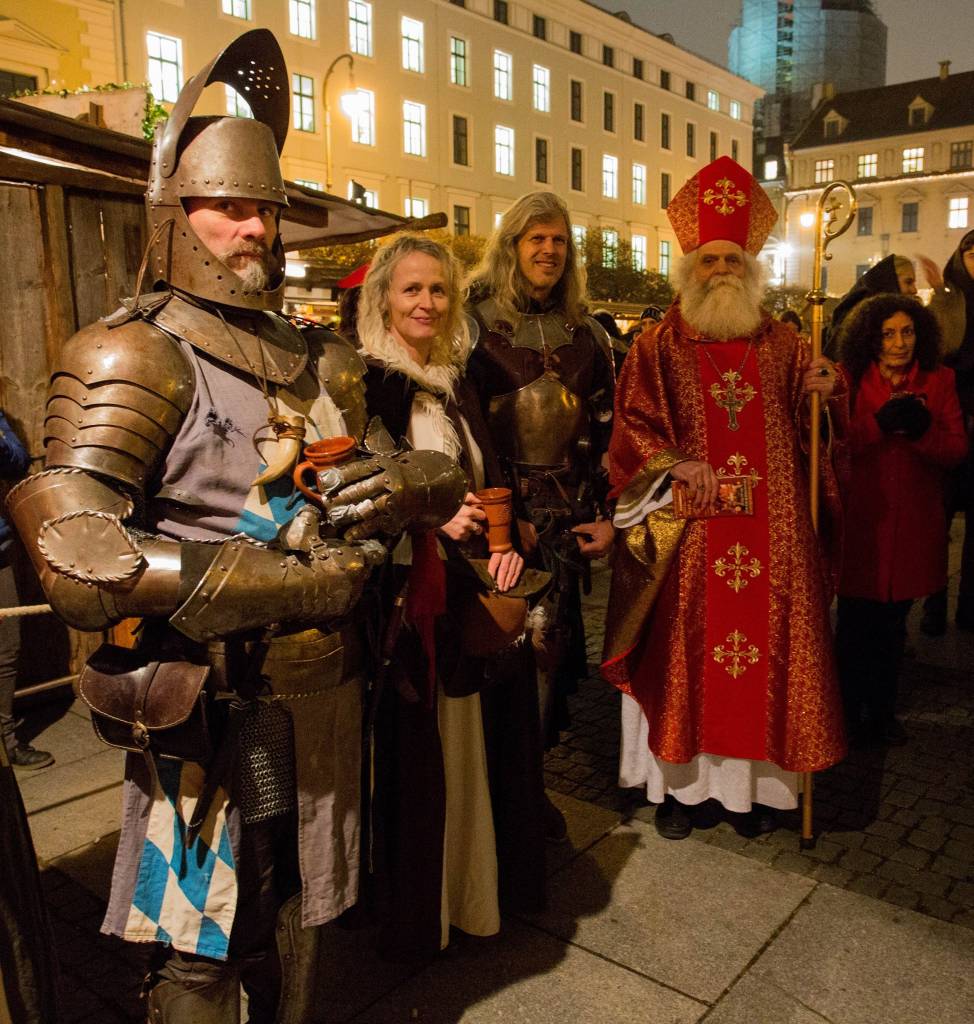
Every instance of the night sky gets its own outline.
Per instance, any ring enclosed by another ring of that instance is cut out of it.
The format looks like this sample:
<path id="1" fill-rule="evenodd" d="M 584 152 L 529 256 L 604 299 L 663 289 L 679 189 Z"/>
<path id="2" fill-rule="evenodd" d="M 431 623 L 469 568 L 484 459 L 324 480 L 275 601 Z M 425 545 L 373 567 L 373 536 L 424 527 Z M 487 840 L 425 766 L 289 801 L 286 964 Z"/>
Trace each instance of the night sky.
<path id="1" fill-rule="evenodd" d="M 952 60 L 951 71 L 974 71 L 974 0 L 875 0 L 875 10 L 888 27 L 887 84 L 936 76 L 940 59 Z M 677 44 L 725 66 L 727 62 L 727 41 L 730 29 L 741 11 L 741 0 L 597 0 L 598 4 L 609 11 L 628 10 L 633 19 L 656 33 L 670 32 Z"/>

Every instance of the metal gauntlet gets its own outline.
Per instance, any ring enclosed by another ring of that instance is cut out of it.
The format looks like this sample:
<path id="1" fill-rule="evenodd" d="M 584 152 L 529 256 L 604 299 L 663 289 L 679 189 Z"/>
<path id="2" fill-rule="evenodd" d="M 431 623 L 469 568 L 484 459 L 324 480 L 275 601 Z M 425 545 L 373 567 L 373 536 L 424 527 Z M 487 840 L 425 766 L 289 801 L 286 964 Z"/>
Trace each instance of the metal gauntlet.
<path id="1" fill-rule="evenodd" d="M 434 529 L 449 521 L 461 506 L 468 487 L 466 475 L 455 461 L 443 453 L 418 449 L 391 456 L 377 455 L 365 460 L 333 468 L 319 482 L 324 484 L 324 506 L 331 524 L 345 533 L 346 539 L 353 540 L 379 533 L 394 536 L 404 529 L 421 530 Z"/>

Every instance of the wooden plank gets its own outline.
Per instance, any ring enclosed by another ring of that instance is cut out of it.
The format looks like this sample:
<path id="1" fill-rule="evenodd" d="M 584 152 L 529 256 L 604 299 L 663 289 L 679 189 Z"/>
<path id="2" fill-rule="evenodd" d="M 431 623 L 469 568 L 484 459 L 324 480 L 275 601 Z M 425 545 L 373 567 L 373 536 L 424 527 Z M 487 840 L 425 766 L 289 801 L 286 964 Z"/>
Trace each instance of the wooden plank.
<path id="1" fill-rule="evenodd" d="M 42 191 L 41 216 L 47 288 L 45 305 L 47 366 L 51 373 L 59 361 L 62 345 L 74 334 L 78 327 L 75 316 L 70 268 L 70 254 L 65 209 L 66 198 L 62 187 L 49 186 Z"/>
<path id="2" fill-rule="evenodd" d="M 105 196 L 101 205 L 104 228 L 105 257 L 108 274 L 107 293 L 111 301 L 110 312 L 118 306 L 121 298 L 134 295 L 137 276 L 147 238 L 146 220 L 144 203 L 137 200 Z"/>
<path id="3" fill-rule="evenodd" d="M 8 152 L 0 151 L 0 177 L 16 181 L 77 187 L 143 197 L 146 185 L 116 175 L 95 172 L 73 167 L 27 159 Z"/>
<path id="4" fill-rule="evenodd" d="M 103 236 L 102 198 L 95 194 L 70 192 L 67 197 L 67 218 L 70 242 L 71 268 L 76 316 L 79 328 L 90 324 L 114 308 L 110 299 L 108 267 Z"/>

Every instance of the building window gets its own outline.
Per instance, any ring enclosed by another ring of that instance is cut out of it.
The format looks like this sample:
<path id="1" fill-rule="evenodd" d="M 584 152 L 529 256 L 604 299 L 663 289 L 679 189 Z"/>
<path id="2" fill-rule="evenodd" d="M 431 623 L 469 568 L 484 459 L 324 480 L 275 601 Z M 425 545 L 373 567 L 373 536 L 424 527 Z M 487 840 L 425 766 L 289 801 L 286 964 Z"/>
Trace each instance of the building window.
<path id="1" fill-rule="evenodd" d="M 574 31 L 569 31 L 569 45 L 570 51 L 576 54 L 582 54 L 582 37 L 581 33 Z"/>
<path id="2" fill-rule="evenodd" d="M 860 154 L 857 160 L 857 176 L 859 179 L 876 177 L 878 173 L 878 153 Z"/>
<path id="3" fill-rule="evenodd" d="M 954 170 L 971 168 L 974 157 L 974 142 L 968 141 L 955 142 L 951 143 L 950 154 L 950 169 Z"/>
<path id="4" fill-rule="evenodd" d="M 424 73 L 424 27 L 423 22 L 404 16 L 401 20 L 402 62 L 403 69 L 419 73 Z"/>
<path id="5" fill-rule="evenodd" d="M 615 132 L 614 119 L 614 95 L 610 92 L 603 92 L 603 126 L 605 131 L 611 132 Z"/>
<path id="6" fill-rule="evenodd" d="M 919 206 L 918 202 L 907 202 L 902 204 L 902 216 L 901 231 L 904 233 L 912 233 L 918 231 L 918 210 Z"/>
<path id="7" fill-rule="evenodd" d="M 671 149 L 670 134 L 670 115 L 666 113 L 661 113 L 661 119 L 660 124 L 661 130 L 660 147 L 667 150 Z"/>
<path id="8" fill-rule="evenodd" d="M 547 139 L 539 137 L 535 139 L 535 181 L 539 183 L 548 183 L 549 179 L 548 164 L 549 152 L 549 144 Z"/>
<path id="9" fill-rule="evenodd" d="M 245 20 L 249 20 L 251 16 L 250 5 L 250 0 L 222 0 L 221 8 L 223 13 L 233 17 Z"/>
<path id="10" fill-rule="evenodd" d="M 512 55 L 496 49 L 493 54 L 494 97 L 503 100 L 512 100 Z"/>
<path id="11" fill-rule="evenodd" d="M 709 158 L 712 162 L 717 159 L 718 151 L 718 133 L 711 131 L 709 134 Z"/>
<path id="12" fill-rule="evenodd" d="M 230 85 L 225 85 L 226 113 L 230 115 L 249 118 L 253 118 L 252 110 L 246 100 Z"/>
<path id="13" fill-rule="evenodd" d="M 923 147 L 905 148 L 902 153 L 902 172 L 905 174 L 923 172 L 924 152 Z"/>
<path id="14" fill-rule="evenodd" d="M 739 145 L 738 140 L 734 139 L 731 143 L 731 158 L 735 161 L 737 161 L 739 156 Z"/>
<path id="15" fill-rule="evenodd" d="M 351 120 L 351 134 L 352 142 L 362 145 L 376 146 L 375 121 L 375 96 L 372 91 L 363 89 L 356 89 L 356 97 L 355 112 Z"/>
<path id="16" fill-rule="evenodd" d="M 647 270 L 647 255 L 648 251 L 647 242 L 647 237 L 643 235 L 633 234 L 631 237 L 631 259 L 633 269 L 641 272 Z"/>
<path id="17" fill-rule="evenodd" d="M 814 180 L 815 184 L 832 182 L 834 175 L 834 159 L 823 159 L 815 161 L 814 170 Z"/>
<path id="18" fill-rule="evenodd" d="M 614 229 L 603 229 L 601 234 L 602 238 L 602 266 L 609 268 L 615 268 L 618 264 L 618 232 Z"/>
<path id="19" fill-rule="evenodd" d="M 504 24 L 508 24 L 508 5 L 507 0 L 494 0 L 493 5 L 493 19 L 498 22 Z"/>
<path id="20" fill-rule="evenodd" d="M 662 172 L 660 178 L 660 202 L 661 208 L 665 210 L 669 206 L 671 187 L 671 183 L 670 174 L 666 172 Z"/>
<path id="21" fill-rule="evenodd" d="M 348 5 L 349 37 L 349 48 L 352 53 L 368 57 L 372 57 L 372 4 L 361 0 L 349 0 Z"/>
<path id="22" fill-rule="evenodd" d="M 633 117 L 633 136 L 636 141 L 645 141 L 645 109 L 643 103 L 635 103 Z"/>
<path id="23" fill-rule="evenodd" d="M 967 228 L 968 224 L 969 197 L 953 197 L 949 198 L 948 223 L 948 229 L 962 229 Z"/>
<path id="24" fill-rule="evenodd" d="M 644 63 L 642 59 L 633 57 L 632 72 L 633 77 L 641 80 L 644 79 Z"/>
<path id="25" fill-rule="evenodd" d="M 422 198 L 418 198 L 410 196 L 405 199 L 404 204 L 404 216 L 419 219 L 427 216 L 429 209 L 428 201 Z"/>
<path id="26" fill-rule="evenodd" d="M 669 70 L 660 70 L 660 87 L 665 90 L 670 90 L 671 84 L 671 78 Z"/>
<path id="27" fill-rule="evenodd" d="M 685 83 L 685 95 L 688 100 L 695 101 L 695 83 L 688 80 Z"/>
<path id="28" fill-rule="evenodd" d="M 402 107 L 403 115 L 403 148 L 405 154 L 426 157 L 426 105 L 411 101 L 404 101 Z"/>
<path id="29" fill-rule="evenodd" d="M 871 207 L 860 207 L 858 211 L 857 224 L 857 232 L 859 236 L 871 236 L 873 233 L 873 219 L 874 209 Z"/>
<path id="30" fill-rule="evenodd" d="M 583 118 L 582 83 L 576 80 L 570 80 L 570 112 L 571 120 L 575 122 L 582 122 Z"/>
<path id="31" fill-rule="evenodd" d="M 292 77 L 292 103 L 294 128 L 299 131 L 310 132 L 315 132 L 314 89 L 314 83 L 312 77 L 294 73 Z"/>
<path id="32" fill-rule="evenodd" d="M 870 270 L 871 265 L 867 263 L 865 264 L 857 264 L 855 268 L 855 280 L 858 281 Z"/>
<path id="33" fill-rule="evenodd" d="M 779 162 L 777 158 L 770 158 L 765 160 L 764 165 L 764 172 L 763 176 L 765 180 L 773 180 L 777 179 L 778 175 Z"/>
<path id="34" fill-rule="evenodd" d="M 715 90 L 707 90 L 707 109 L 714 111 L 720 111 L 720 100 L 719 93 Z"/>
<path id="35" fill-rule="evenodd" d="M 662 277 L 669 278 L 671 267 L 671 243 L 667 240 L 662 240 L 659 245 L 659 272 Z"/>
<path id="36" fill-rule="evenodd" d="M 737 120 L 741 120 L 741 105 L 739 101 L 731 100 L 729 104 L 729 113 L 731 118 Z"/>
<path id="37" fill-rule="evenodd" d="M 646 205 L 646 194 L 647 173 L 645 164 L 635 163 L 632 166 L 632 203 L 640 205 Z"/>
<path id="38" fill-rule="evenodd" d="M 450 37 L 450 83 L 465 87 L 469 85 L 468 74 L 467 41 L 458 37 Z"/>
<path id="39" fill-rule="evenodd" d="M 910 114 L 909 123 L 911 127 L 922 127 L 926 122 L 926 109 L 923 107 L 916 107 L 910 110 Z"/>
<path id="40" fill-rule="evenodd" d="M 839 131 L 840 123 L 837 117 L 824 121 L 824 135 L 825 139 L 836 139 L 839 135 Z"/>
<path id="41" fill-rule="evenodd" d="M 581 149 L 577 148 L 571 148 L 571 190 L 579 192 L 584 191 L 583 172 L 583 153 Z"/>
<path id="42" fill-rule="evenodd" d="M 577 249 L 579 258 L 582 263 L 586 261 L 587 239 L 587 228 L 582 225 L 572 224 L 571 230 L 576 249 Z"/>
<path id="43" fill-rule="evenodd" d="M 366 189 L 357 182 L 350 180 L 348 190 L 348 198 L 359 205 L 374 209 L 378 209 L 378 191 Z M 310 183 L 320 190 L 321 186 L 313 183 Z"/>
<path id="44" fill-rule="evenodd" d="M 550 69 L 534 64 L 532 72 L 532 92 L 534 109 L 541 112 L 550 112 Z"/>
<path id="45" fill-rule="evenodd" d="M 462 166 L 469 166 L 468 145 L 468 120 L 465 116 L 454 115 L 452 119 L 453 129 L 453 163 Z"/>
<path id="46" fill-rule="evenodd" d="M 514 176 L 514 130 L 508 127 L 500 126 L 495 126 L 495 169 L 496 173 L 508 176 Z"/>
<path id="47" fill-rule="evenodd" d="M 158 101 L 173 102 L 177 99 L 182 83 L 182 51 L 180 39 L 147 31 L 146 40 L 148 59 L 148 76 L 153 96 Z"/>
<path id="48" fill-rule="evenodd" d="M 695 126 L 692 122 L 688 122 L 686 126 L 686 153 L 687 157 L 695 157 Z"/>
<path id="49" fill-rule="evenodd" d="M 618 199 L 618 158 L 607 154 L 603 155 L 602 170 L 602 194 L 604 198 Z"/>
<path id="50" fill-rule="evenodd" d="M 453 5 L 458 6 L 462 8 L 466 8 L 465 7 L 466 0 L 448 0 Z"/>
<path id="51" fill-rule="evenodd" d="M 614 50 L 611 46 L 603 45 L 602 48 L 602 62 L 604 66 L 610 67 L 614 67 Z"/>
<path id="52" fill-rule="evenodd" d="M 466 236 L 470 234 L 470 207 L 461 205 L 453 205 L 453 233 L 457 236 Z"/>
<path id="53" fill-rule="evenodd" d="M 38 85 L 36 76 L 30 76 L 8 71 L 0 70 L 0 97 L 10 96 L 20 92 L 32 92 L 37 90 Z"/>
<path id="54" fill-rule="evenodd" d="M 313 180 L 307 179 L 295 178 L 294 181 L 297 185 L 318 190 L 321 191 L 321 183 Z M 351 191 L 351 182 L 350 184 L 350 193 Z"/>
<path id="55" fill-rule="evenodd" d="M 542 40 L 546 40 L 547 34 L 546 18 L 535 14 L 532 18 L 532 33 L 534 37 Z"/>
<path id="56" fill-rule="evenodd" d="M 292 35 L 308 39 L 315 39 L 316 28 L 315 23 L 315 0 L 289 0 L 289 28 Z"/>

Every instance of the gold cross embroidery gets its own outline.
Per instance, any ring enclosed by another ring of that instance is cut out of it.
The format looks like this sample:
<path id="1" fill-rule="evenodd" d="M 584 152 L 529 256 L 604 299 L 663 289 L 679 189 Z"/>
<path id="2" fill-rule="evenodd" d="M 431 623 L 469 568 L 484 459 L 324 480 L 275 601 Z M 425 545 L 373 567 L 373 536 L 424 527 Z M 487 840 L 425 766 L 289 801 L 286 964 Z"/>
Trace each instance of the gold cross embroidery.
<path id="1" fill-rule="evenodd" d="M 749 461 L 741 452 L 736 452 L 725 461 L 732 471 L 729 475 L 740 476 L 744 475 L 744 467 L 748 465 Z M 747 475 L 751 479 L 753 487 L 757 487 L 762 478 L 753 468 Z"/>
<path id="2" fill-rule="evenodd" d="M 737 413 L 743 409 L 746 403 L 752 400 L 757 393 L 751 384 L 746 384 L 738 390 L 737 386 L 741 378 L 740 372 L 729 370 L 720 375 L 720 379 L 726 383 L 724 389 L 717 383 L 711 384 L 710 393 L 719 407 L 724 408 L 728 414 L 728 428 L 736 432 L 739 428 Z"/>
<path id="3" fill-rule="evenodd" d="M 746 636 L 736 630 L 725 638 L 731 645 L 730 651 L 722 645 L 717 645 L 713 651 L 713 658 L 719 664 L 723 664 L 726 658 L 729 662 L 725 667 L 727 672 L 735 679 L 741 676 L 747 669 L 747 664 L 740 664 L 746 662 L 752 665 L 758 661 L 760 653 L 757 647 L 751 644 L 746 648 L 741 647 L 747 640 Z"/>
<path id="4" fill-rule="evenodd" d="M 727 550 L 727 554 L 732 556 L 732 561 L 728 562 L 722 557 L 717 559 L 713 567 L 717 576 L 722 578 L 730 572 L 730 576 L 727 580 L 727 585 L 738 594 L 747 585 L 748 581 L 745 577 L 749 575 L 752 579 L 757 577 L 762 572 L 762 566 L 759 560 L 753 557 L 745 563 L 744 558 L 750 553 L 748 549 L 738 542 Z"/>
<path id="5" fill-rule="evenodd" d="M 734 212 L 734 203 L 739 208 L 745 206 L 748 200 L 744 192 L 739 189 L 735 192 L 736 184 L 728 178 L 720 178 L 715 183 L 717 191 L 710 188 L 706 189 L 702 201 L 707 205 L 712 205 L 719 214 L 726 216 Z"/>

